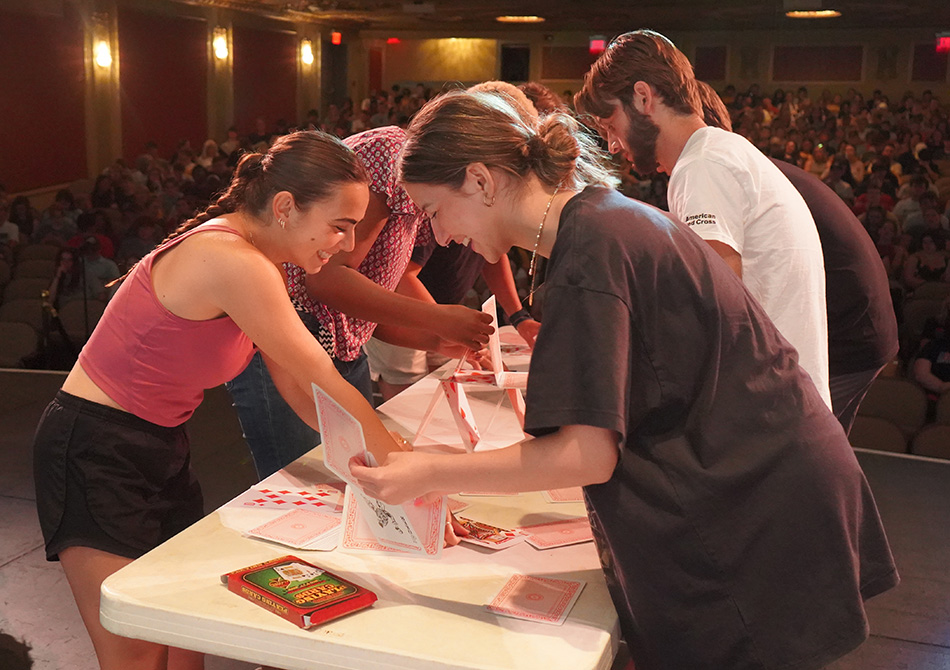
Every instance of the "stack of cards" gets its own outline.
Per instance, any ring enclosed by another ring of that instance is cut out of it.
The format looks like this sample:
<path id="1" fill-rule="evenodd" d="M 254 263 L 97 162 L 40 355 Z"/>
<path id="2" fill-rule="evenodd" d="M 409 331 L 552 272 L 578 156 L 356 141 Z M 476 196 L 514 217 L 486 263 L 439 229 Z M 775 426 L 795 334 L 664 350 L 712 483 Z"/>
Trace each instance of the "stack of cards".
<path id="1" fill-rule="evenodd" d="M 517 530 L 527 535 L 527 542 L 538 549 L 548 549 L 566 546 L 585 542 L 593 541 L 593 535 L 588 518 L 580 517 L 581 518 L 570 519 L 522 527 Z"/>
<path id="2" fill-rule="evenodd" d="M 517 530 L 506 529 L 460 516 L 455 518 L 462 527 L 469 531 L 469 536 L 459 537 L 463 541 L 494 550 L 500 550 L 520 543 L 526 539 L 525 535 Z"/>
<path id="3" fill-rule="evenodd" d="M 523 575 L 513 575 L 487 607 L 490 611 L 504 616 L 557 625 L 563 624 L 585 585 L 583 581 L 546 578 Z"/>
<path id="4" fill-rule="evenodd" d="M 490 335 L 488 347 L 492 368 L 488 370 L 465 370 L 457 369 L 451 374 L 441 380 L 417 430 L 413 443 L 418 441 L 431 421 L 440 399 L 445 396 L 466 450 L 472 452 L 482 437 L 477 426 L 464 389 L 464 384 L 482 384 L 505 390 L 513 409 L 522 427 L 524 423 L 525 403 L 521 390 L 527 387 L 528 372 L 506 371 L 502 358 L 502 346 L 497 322 L 496 299 L 491 295 L 482 306 L 482 312 L 491 316 L 494 332 Z"/>
<path id="5" fill-rule="evenodd" d="M 543 496 L 547 502 L 553 503 L 584 502 L 582 487 L 572 487 L 570 488 L 556 489 L 543 492 Z"/>
<path id="6" fill-rule="evenodd" d="M 316 385 L 312 385 L 323 440 L 325 465 L 335 474 L 348 484 L 343 507 L 343 530 L 341 546 L 355 550 L 398 552 L 427 557 L 437 557 L 441 554 L 446 518 L 445 497 L 425 505 L 391 505 L 365 495 L 353 479 L 349 469 L 349 461 L 356 456 L 371 467 L 377 465 L 367 449 L 362 428 L 357 420 Z"/>
<path id="7" fill-rule="evenodd" d="M 246 535 L 275 542 L 295 548 L 328 551 L 337 547 L 341 522 L 340 516 L 323 514 L 307 509 L 297 508 L 269 522 L 247 531 Z"/>

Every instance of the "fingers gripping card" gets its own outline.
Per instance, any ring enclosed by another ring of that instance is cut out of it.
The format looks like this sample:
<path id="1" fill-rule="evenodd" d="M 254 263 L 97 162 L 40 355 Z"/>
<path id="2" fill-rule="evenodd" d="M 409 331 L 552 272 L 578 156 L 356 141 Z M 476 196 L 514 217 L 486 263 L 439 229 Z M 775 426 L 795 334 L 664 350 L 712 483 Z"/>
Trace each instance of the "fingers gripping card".
<path id="1" fill-rule="evenodd" d="M 365 495 L 352 478 L 349 469 L 350 458 L 358 457 L 371 468 L 377 465 L 371 454 L 366 449 L 362 428 L 358 421 L 317 386 L 312 385 L 323 440 L 325 462 L 328 468 L 348 483 L 363 518 L 379 543 L 399 550 L 422 555 L 427 554 L 433 532 L 431 519 L 426 516 L 410 519 L 408 507 L 388 504 Z M 432 515 L 441 514 L 441 518 L 436 525 L 440 549 L 445 515 L 444 502 L 440 501 L 438 508 L 430 511 Z"/>
<path id="2" fill-rule="evenodd" d="M 372 506 L 363 504 L 359 501 L 360 491 L 354 487 L 348 487 L 344 504 L 342 546 L 347 549 L 372 552 L 393 553 L 401 552 L 435 558 L 440 556 L 442 547 L 445 522 L 445 498 L 430 504 L 410 507 L 407 513 L 410 528 L 418 529 L 418 539 L 421 550 L 396 533 L 395 540 L 382 540 L 371 525 L 376 523 L 375 518 L 366 514 L 365 509 Z"/>

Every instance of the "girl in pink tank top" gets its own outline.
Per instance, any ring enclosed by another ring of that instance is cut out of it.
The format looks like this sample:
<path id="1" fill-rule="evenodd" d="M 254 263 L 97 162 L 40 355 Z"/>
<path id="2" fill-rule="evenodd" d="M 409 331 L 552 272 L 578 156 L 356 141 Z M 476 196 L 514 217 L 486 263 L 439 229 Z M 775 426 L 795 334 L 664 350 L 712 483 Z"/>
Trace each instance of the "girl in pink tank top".
<path id="1" fill-rule="evenodd" d="M 288 261 L 314 274 L 338 251 L 353 249 L 355 224 L 364 216 L 368 200 L 367 176 L 359 160 L 341 142 L 323 133 L 308 131 L 282 137 L 264 154 L 244 155 L 227 190 L 204 212 L 186 223 L 128 273 L 59 393 L 44 413 L 34 440 L 34 466 L 39 514 L 49 559 L 61 561 L 101 663 L 108 657 L 118 667 L 131 668 L 150 660 L 155 665 L 167 652 L 161 645 L 123 638 L 107 632 L 98 621 L 99 589 L 104 578 L 202 516 L 200 491 L 190 472 L 187 439 L 181 425 L 201 402 L 204 389 L 219 385 L 242 371 L 256 347 L 262 352 L 280 392 L 310 426 L 318 427 L 309 384 L 315 381 L 363 424 L 368 446 L 381 460 L 397 446 L 365 399 L 339 376 L 327 354 L 298 318 L 287 293 L 279 265 Z"/>

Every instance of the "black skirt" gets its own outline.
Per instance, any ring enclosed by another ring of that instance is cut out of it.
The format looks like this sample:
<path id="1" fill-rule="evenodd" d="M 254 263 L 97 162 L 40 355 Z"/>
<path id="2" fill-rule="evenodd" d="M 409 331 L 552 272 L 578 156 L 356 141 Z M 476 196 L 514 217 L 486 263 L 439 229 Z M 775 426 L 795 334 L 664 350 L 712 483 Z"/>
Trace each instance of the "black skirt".
<path id="1" fill-rule="evenodd" d="M 131 414 L 59 391 L 43 414 L 34 439 L 34 474 L 38 512 L 48 560 L 56 561 L 60 551 L 71 546 L 85 546 L 128 558 L 137 558 L 203 517 L 203 502 L 200 488 L 190 466 L 190 451 L 184 425 L 169 428 L 154 424 Z"/>

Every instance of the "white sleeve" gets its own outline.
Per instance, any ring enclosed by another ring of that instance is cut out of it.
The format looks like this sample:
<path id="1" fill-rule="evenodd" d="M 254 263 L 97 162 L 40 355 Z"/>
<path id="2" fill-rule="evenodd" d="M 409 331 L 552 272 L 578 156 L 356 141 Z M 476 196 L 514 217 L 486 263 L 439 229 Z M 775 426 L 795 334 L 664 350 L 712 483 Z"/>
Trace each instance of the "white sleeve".
<path id="1" fill-rule="evenodd" d="M 729 246 L 742 255 L 744 242 L 744 227 L 749 209 L 748 197 L 730 169 L 716 162 L 697 160 L 682 166 L 671 181 L 668 197 L 671 212 L 702 238 L 721 242 Z"/>

